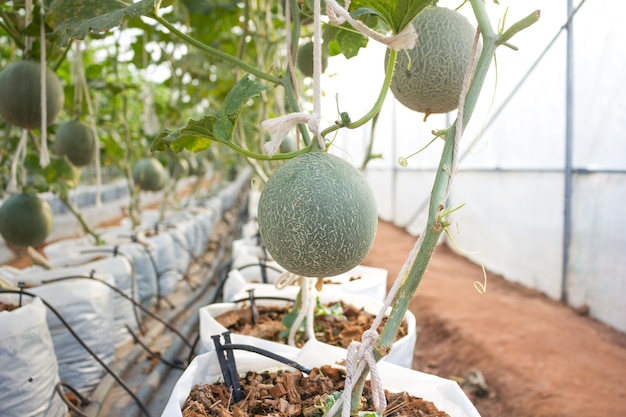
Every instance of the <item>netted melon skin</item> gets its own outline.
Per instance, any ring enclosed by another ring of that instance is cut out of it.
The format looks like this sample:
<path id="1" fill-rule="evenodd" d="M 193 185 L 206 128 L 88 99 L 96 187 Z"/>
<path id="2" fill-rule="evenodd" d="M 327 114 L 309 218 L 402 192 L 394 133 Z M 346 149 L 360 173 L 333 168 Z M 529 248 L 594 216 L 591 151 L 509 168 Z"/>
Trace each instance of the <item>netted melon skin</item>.
<path id="1" fill-rule="evenodd" d="M 258 216 L 259 229 L 262 240 L 270 254 L 278 264 L 292 273 L 308 277 L 322 277 L 338 275 L 355 267 L 363 260 L 371 248 L 377 229 L 377 210 L 374 196 L 362 173 L 345 161 L 333 155 L 321 152 L 312 152 L 297 157 L 287 162 L 272 175 L 266 184 L 259 199 Z"/>
<path id="2" fill-rule="evenodd" d="M 413 24 L 418 35 L 415 47 L 398 53 L 394 74 L 390 88 L 397 100 L 409 109 L 426 114 L 451 112 L 457 108 L 464 77 L 471 59 L 475 30 L 469 21 L 458 12 L 444 7 L 432 7 L 424 10 L 414 19 Z"/>

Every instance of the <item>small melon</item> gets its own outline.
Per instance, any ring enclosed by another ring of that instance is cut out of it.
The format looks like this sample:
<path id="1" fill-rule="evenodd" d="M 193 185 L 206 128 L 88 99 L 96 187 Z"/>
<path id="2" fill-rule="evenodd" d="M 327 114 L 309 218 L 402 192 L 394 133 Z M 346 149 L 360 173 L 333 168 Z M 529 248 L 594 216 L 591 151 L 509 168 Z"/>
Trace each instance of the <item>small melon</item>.
<path id="1" fill-rule="evenodd" d="M 0 205 L 0 233 L 6 242 L 12 245 L 21 247 L 34 246 L 44 242 L 52 228 L 52 222 L 53 216 L 49 203 L 33 193 L 18 193 L 12 195 Z"/>
<path id="2" fill-rule="evenodd" d="M 167 164 L 170 178 L 177 180 L 182 178 L 188 176 L 190 172 L 190 164 L 188 160 L 181 157 L 169 160 Z"/>
<path id="3" fill-rule="evenodd" d="M 68 121 L 60 126 L 56 133 L 54 148 L 57 155 L 62 156 L 66 156 L 71 163 L 77 167 L 82 167 L 88 165 L 94 160 L 96 144 L 96 139 L 91 128 L 85 124 L 79 121 Z"/>
<path id="4" fill-rule="evenodd" d="M 148 191 L 159 191 L 164 188 L 168 178 L 168 172 L 158 159 L 149 157 L 138 160 L 133 167 L 132 174 L 134 182 L 141 190 Z"/>
<path id="5" fill-rule="evenodd" d="M 309 42 L 300 46 L 298 49 L 296 65 L 302 74 L 308 77 L 313 77 L 314 73 L 314 65 L 313 61 L 314 57 L 314 46 L 313 42 Z M 327 66 L 328 62 L 328 51 L 322 45 L 322 72 L 324 72 Z"/>
<path id="6" fill-rule="evenodd" d="M 471 23 L 462 15 L 454 10 L 437 6 L 426 8 L 412 21 L 418 36 L 414 49 L 398 51 L 391 87 L 391 91 L 399 102 L 410 109 L 428 115 L 434 113 L 447 113 L 457 108 L 464 78 L 471 59 L 475 30 Z"/>
<path id="7" fill-rule="evenodd" d="M 377 226 L 377 209 L 374 196 L 365 178 L 360 171 L 339 157 L 323 152 L 310 152 L 291 159 L 274 172 L 264 187 L 259 198 L 258 221 L 261 238 L 268 251 L 277 263 L 290 272 L 306 277 L 321 277 L 338 275 L 355 267 L 365 258 L 373 243 Z"/>
<path id="8" fill-rule="evenodd" d="M 41 67 L 39 63 L 34 61 L 17 61 L 8 65 L 0 74 L 0 114 L 7 122 L 25 129 L 41 129 L 41 79 L 40 73 Z M 46 85 L 47 125 L 52 124 L 62 110 L 64 102 L 64 91 L 56 74 L 50 69 L 46 67 Z"/>

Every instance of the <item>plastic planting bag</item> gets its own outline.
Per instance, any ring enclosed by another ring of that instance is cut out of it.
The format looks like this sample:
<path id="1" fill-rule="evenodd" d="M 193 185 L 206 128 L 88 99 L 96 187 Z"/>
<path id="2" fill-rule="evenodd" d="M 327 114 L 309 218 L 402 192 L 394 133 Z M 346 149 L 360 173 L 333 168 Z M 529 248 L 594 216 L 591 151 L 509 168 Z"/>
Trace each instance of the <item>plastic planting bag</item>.
<path id="1" fill-rule="evenodd" d="M 433 402 L 439 410 L 447 412 L 452 417 L 480 417 L 478 412 L 456 382 L 384 362 L 379 362 L 377 366 L 385 389 L 391 392 L 404 392 L 424 399 Z M 224 381 L 217 356 L 214 351 L 196 357 L 177 381 L 161 417 L 182 417 L 181 409 L 194 386 Z M 346 351 L 342 349 L 323 344 L 315 341 L 310 341 L 301 349 L 284 350 L 277 353 L 295 361 L 301 365 L 311 368 L 326 365 L 333 365 L 345 359 Z M 285 365 L 250 352 L 236 350 L 234 354 L 238 373 L 242 375 L 249 371 L 261 372 L 267 370 L 294 370 Z"/>
<path id="2" fill-rule="evenodd" d="M 227 330 L 215 318 L 224 313 L 241 307 L 241 304 L 229 303 L 216 303 L 200 308 L 200 352 L 206 352 L 214 349 L 211 336 L 221 334 Z M 408 310 L 405 315 L 405 321 L 407 325 L 407 335 L 397 340 L 392 346 L 390 353 L 384 357 L 383 361 L 399 365 L 404 367 L 411 368 L 416 340 L 416 323 L 415 316 Z M 330 304 L 340 301 L 350 304 L 376 316 L 384 304 L 370 297 L 342 293 L 338 291 L 334 293 L 319 293 L 319 301 L 324 304 Z M 232 333 L 231 338 L 233 343 L 239 343 L 250 344 L 270 350 L 276 349 L 283 345 L 276 342 L 261 339 L 251 336 Z M 275 305 L 282 306 L 291 304 L 287 302 L 274 300 L 256 300 L 257 305 Z"/>
<path id="3" fill-rule="evenodd" d="M 268 261 L 266 269 L 267 284 L 262 283 L 262 277 L 261 266 L 249 255 L 242 255 L 235 261 L 223 288 L 224 300 L 229 301 L 241 297 L 241 293 L 246 293 L 250 289 L 254 289 L 256 295 L 276 295 L 297 293 L 299 287 L 291 285 L 279 290 L 273 284 L 281 274 L 276 269 L 283 270 L 280 266 L 272 261 Z M 327 292 L 334 293 L 338 291 L 345 293 L 370 297 L 383 303 L 386 296 L 387 269 L 363 266 L 359 265 L 346 273 L 331 277 L 324 278 L 322 293 Z"/>
<path id="4" fill-rule="evenodd" d="M 172 235 L 168 233 L 162 233 L 142 239 L 149 243 L 154 249 L 153 253 L 157 263 L 158 279 L 158 283 L 160 292 L 159 296 L 166 296 L 175 290 L 181 277 L 182 277 L 185 271 L 180 268 L 179 263 L 176 258 L 176 253 L 174 249 L 174 243 Z"/>
<path id="5" fill-rule="evenodd" d="M 0 312 L 0 369 L 0 417 L 66 417 L 67 408 L 55 390 L 55 386 L 59 381 L 57 361 L 46 319 L 46 308 L 40 299 L 23 296 L 23 305 L 17 310 Z M 18 297 L 1 295 L 3 302 L 18 305 Z"/>
<path id="6" fill-rule="evenodd" d="M 71 279 L 34 287 L 30 291 L 45 300 L 56 310 L 100 360 L 109 365 L 113 362 L 115 354 L 113 320 L 113 291 L 95 280 Z M 62 381 L 69 384 L 85 395 L 89 394 L 100 382 L 104 376 L 105 370 L 100 364 L 74 337 L 56 315 L 48 310 L 47 319 L 59 368 L 59 375 Z"/>

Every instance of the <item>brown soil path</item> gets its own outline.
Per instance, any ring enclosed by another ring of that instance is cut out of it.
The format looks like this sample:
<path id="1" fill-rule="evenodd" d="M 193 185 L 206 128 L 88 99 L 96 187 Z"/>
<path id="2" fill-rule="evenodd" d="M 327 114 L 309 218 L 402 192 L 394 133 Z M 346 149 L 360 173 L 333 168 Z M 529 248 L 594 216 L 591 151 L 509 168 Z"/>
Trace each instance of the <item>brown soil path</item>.
<path id="1" fill-rule="evenodd" d="M 452 252 L 446 245 L 437 249 L 410 308 L 417 318 L 419 332 L 413 368 L 446 377 L 462 377 L 472 369 L 481 370 L 489 389 L 489 395 L 480 399 L 470 394 L 483 417 L 577 417 L 626 416 L 626 336 L 536 292 L 508 282 L 496 275 L 488 274 L 487 292 L 481 295 L 473 286 L 474 281 L 483 281 L 481 267 Z M 381 220 L 375 243 L 364 264 L 388 269 L 390 282 L 395 278 L 416 239 L 401 229 Z"/>

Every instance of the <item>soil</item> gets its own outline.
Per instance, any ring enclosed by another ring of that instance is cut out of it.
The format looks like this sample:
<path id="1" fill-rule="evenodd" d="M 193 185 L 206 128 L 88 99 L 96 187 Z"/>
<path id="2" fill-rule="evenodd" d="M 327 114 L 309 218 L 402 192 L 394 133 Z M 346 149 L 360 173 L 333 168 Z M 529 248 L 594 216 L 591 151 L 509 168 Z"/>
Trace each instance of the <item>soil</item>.
<path id="1" fill-rule="evenodd" d="M 260 373 L 250 372 L 244 377 L 240 377 L 239 381 L 242 391 L 242 400 L 233 405 L 231 390 L 223 384 L 204 385 L 193 388 L 183 407 L 182 413 L 183 417 L 208 417 L 278 416 L 287 417 L 295 416 L 310 417 L 321 417 L 326 394 L 343 390 L 345 375 L 341 370 L 327 366 L 313 370 L 307 378 L 299 372 L 268 372 Z M 386 417 L 407 416 L 438 417 L 448 417 L 446 413 L 440 411 L 430 402 L 401 393 L 386 393 L 387 403 Z M 363 392 L 366 398 L 370 397 L 369 381 Z M 374 405 L 368 401 L 363 409 L 372 410 Z"/>
<path id="2" fill-rule="evenodd" d="M 375 316 L 361 309 L 349 304 L 340 302 L 335 304 L 323 306 L 329 311 L 335 311 L 334 314 L 317 315 L 314 319 L 316 339 L 325 343 L 347 349 L 353 340 L 360 341 L 362 334 L 372 326 Z M 283 323 L 284 317 L 290 313 L 290 308 L 281 306 L 258 306 L 258 319 L 256 323 L 252 320 L 252 311 L 248 305 L 239 309 L 229 311 L 215 318 L 221 324 L 234 333 L 243 334 L 281 343 L 287 343 L 287 328 Z M 407 327 L 405 321 L 396 336 L 396 340 L 407 335 Z M 302 340 L 296 340 L 296 345 L 300 346 L 306 341 Z M 382 330 L 385 320 L 384 318 L 378 331 Z M 338 303 L 340 310 L 335 307 Z"/>
<path id="3" fill-rule="evenodd" d="M 18 308 L 18 306 L 17 305 L 2 303 L 4 302 L 0 301 L 0 312 L 5 311 L 12 311 Z"/>
<path id="4" fill-rule="evenodd" d="M 579 417 L 626 416 L 626 335 L 588 317 L 585 311 L 576 311 L 537 292 L 509 282 L 497 275 L 488 272 L 486 293 L 480 294 L 474 286 L 474 281 L 484 281 L 481 267 L 460 256 L 444 245 L 440 245 L 434 254 L 424 278 L 410 306 L 417 319 L 418 337 L 413 364 L 414 369 L 458 380 L 483 417 Z M 362 264 L 389 269 L 389 286 L 397 275 L 416 239 L 404 230 L 381 220 L 373 249 Z"/>

